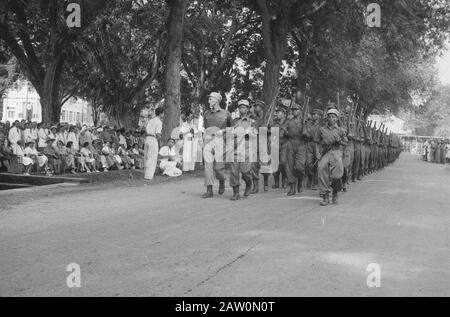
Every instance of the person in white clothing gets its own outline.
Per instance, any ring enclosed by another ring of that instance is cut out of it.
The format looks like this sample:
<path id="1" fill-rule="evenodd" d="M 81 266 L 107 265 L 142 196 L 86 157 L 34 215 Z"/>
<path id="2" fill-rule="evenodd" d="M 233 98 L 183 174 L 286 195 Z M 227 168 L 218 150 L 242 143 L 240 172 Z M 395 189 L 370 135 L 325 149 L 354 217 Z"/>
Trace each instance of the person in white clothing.
<path id="1" fill-rule="evenodd" d="M 164 108 L 156 108 L 155 113 L 156 117 L 150 120 L 149 121 L 146 127 L 145 153 L 144 161 L 145 163 L 144 170 L 144 178 L 147 180 L 152 180 L 156 169 L 159 149 L 158 142 L 161 143 L 162 123 L 162 119 L 164 115 Z"/>
<path id="2" fill-rule="evenodd" d="M 37 125 L 38 131 L 38 149 L 41 150 L 45 148 L 46 147 L 46 143 L 49 138 L 45 128 L 45 124 L 44 123 L 40 123 Z"/>
<path id="3" fill-rule="evenodd" d="M 21 136 L 20 123 L 19 121 L 15 121 L 13 124 L 13 125 L 9 131 L 8 135 L 8 139 L 11 145 L 13 152 L 15 152 L 19 141 L 21 140 Z"/>
<path id="4" fill-rule="evenodd" d="M 26 157 L 31 158 L 34 162 L 38 164 L 39 167 L 44 167 L 45 169 L 46 174 L 48 174 L 48 167 L 47 162 L 48 164 L 48 158 L 36 149 L 34 141 L 30 141 L 25 148 L 24 152 Z"/>
<path id="5" fill-rule="evenodd" d="M 23 140 L 18 140 L 15 147 L 13 149 L 13 154 L 19 157 L 19 159 L 22 164 L 25 168 L 24 173 L 24 175 L 28 176 L 30 175 L 30 171 L 34 163 L 33 159 L 30 158 L 25 155 L 24 143 Z"/>
<path id="6" fill-rule="evenodd" d="M 177 177 L 181 175 L 182 171 L 177 168 L 176 153 L 174 145 L 175 145 L 175 139 L 169 139 L 167 145 L 161 148 L 159 152 L 160 166 L 163 172 L 163 175 L 167 175 L 170 177 Z"/>
<path id="7" fill-rule="evenodd" d="M 80 148 L 79 141 L 79 136 L 77 127 L 73 126 L 71 127 L 70 127 L 67 139 L 67 142 L 72 142 L 73 144 L 73 150 L 77 152 L 78 152 Z"/>
<path id="8" fill-rule="evenodd" d="M 56 135 L 56 144 L 59 140 L 60 141 L 62 142 L 65 147 L 67 143 L 67 140 L 68 136 L 67 131 L 65 126 L 61 126 L 59 131 Z"/>

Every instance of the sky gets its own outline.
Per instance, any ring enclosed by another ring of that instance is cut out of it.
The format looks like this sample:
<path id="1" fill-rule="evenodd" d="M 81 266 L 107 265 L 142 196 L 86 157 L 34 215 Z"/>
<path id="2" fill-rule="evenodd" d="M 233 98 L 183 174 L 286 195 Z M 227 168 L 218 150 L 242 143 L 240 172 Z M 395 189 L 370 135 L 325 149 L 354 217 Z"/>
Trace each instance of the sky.
<path id="1" fill-rule="evenodd" d="M 437 67 L 439 71 L 439 77 L 443 85 L 444 84 L 450 84 L 450 47 L 444 54 L 443 56 L 437 59 Z"/>

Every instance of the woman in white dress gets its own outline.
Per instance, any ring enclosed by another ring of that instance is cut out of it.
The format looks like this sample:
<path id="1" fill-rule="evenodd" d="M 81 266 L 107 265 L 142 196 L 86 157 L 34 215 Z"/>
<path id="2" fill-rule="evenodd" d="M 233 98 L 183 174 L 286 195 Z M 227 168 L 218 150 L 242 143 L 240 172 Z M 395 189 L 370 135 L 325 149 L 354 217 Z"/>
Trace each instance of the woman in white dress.
<path id="1" fill-rule="evenodd" d="M 39 167 L 43 167 L 45 168 L 46 176 L 49 172 L 48 164 L 48 158 L 37 150 L 35 147 L 35 145 L 34 141 L 29 141 L 31 142 L 28 142 L 26 147 L 24 151 L 26 157 L 30 158 L 35 162 L 37 163 Z"/>
<path id="2" fill-rule="evenodd" d="M 19 160 L 25 168 L 24 174 L 25 176 L 29 176 L 30 175 L 30 171 L 32 167 L 34 162 L 31 158 L 26 156 L 24 147 L 24 143 L 23 140 L 19 140 L 16 145 L 13 149 L 13 154 L 19 157 Z"/>

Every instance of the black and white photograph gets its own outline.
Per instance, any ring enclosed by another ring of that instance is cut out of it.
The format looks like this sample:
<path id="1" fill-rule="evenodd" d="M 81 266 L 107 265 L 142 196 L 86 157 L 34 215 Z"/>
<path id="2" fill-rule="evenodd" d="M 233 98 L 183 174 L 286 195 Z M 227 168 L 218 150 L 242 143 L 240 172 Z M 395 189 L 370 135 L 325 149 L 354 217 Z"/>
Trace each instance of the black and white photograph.
<path id="1" fill-rule="evenodd" d="M 205 315 L 223 312 L 279 312 L 293 299 L 316 297 L 450 297 L 450 0 L 0 0 L 0 297 L 135 297 L 156 298 L 152 305 L 167 312 Z"/>

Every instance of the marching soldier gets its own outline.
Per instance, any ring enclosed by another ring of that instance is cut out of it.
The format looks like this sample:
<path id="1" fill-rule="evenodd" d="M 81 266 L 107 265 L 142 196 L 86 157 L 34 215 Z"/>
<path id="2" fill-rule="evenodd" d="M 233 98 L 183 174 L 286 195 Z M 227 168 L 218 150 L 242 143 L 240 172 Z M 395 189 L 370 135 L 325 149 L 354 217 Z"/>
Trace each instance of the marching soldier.
<path id="1" fill-rule="evenodd" d="M 353 144 L 354 135 L 353 126 L 351 120 L 351 114 L 352 110 L 350 106 L 346 106 L 343 115 L 343 131 L 347 136 L 348 142 L 343 148 L 343 161 L 344 173 L 342 181 L 343 183 L 343 192 L 347 191 L 347 186 L 351 184 L 349 184 L 349 180 L 351 176 L 352 168 L 354 157 L 354 142 Z"/>
<path id="2" fill-rule="evenodd" d="M 318 183 L 317 164 L 318 161 L 316 153 L 316 143 L 314 138 L 318 131 L 321 125 L 321 120 L 323 117 L 323 111 L 319 109 L 315 109 L 311 111 L 311 120 L 308 120 L 307 129 L 308 135 L 307 140 L 306 151 L 306 168 L 308 179 L 307 187 L 313 190 L 317 190 Z"/>
<path id="3" fill-rule="evenodd" d="M 293 111 L 293 115 L 292 119 L 288 119 L 286 123 L 286 128 L 288 141 L 286 151 L 286 170 L 289 186 L 289 191 L 286 195 L 291 196 L 296 194 L 296 184 L 298 193 L 302 192 L 302 183 L 306 165 L 306 147 L 304 129 L 299 105 L 294 104 L 291 108 Z"/>
<path id="4" fill-rule="evenodd" d="M 204 115 L 204 125 L 205 129 L 217 129 L 211 133 L 205 133 L 205 145 L 203 151 L 205 171 L 205 185 L 207 189 L 206 193 L 202 195 L 202 198 L 213 198 L 214 173 L 219 182 L 219 187 L 218 194 L 221 195 L 225 192 L 225 177 L 223 173 L 225 169 L 225 164 L 224 160 L 217 161 L 215 157 L 216 153 L 224 153 L 224 139 L 220 130 L 223 130 L 231 126 L 231 117 L 227 110 L 222 109 L 220 105 L 222 98 L 221 94 L 213 91 L 209 96 L 208 102 L 211 110 L 206 111 Z"/>
<path id="5" fill-rule="evenodd" d="M 365 144 L 366 140 L 366 136 L 365 125 L 363 121 L 360 117 L 359 120 L 359 131 L 360 151 L 360 163 L 358 169 L 357 180 L 361 180 L 363 175 L 364 175 L 364 171 L 366 155 Z"/>
<path id="6" fill-rule="evenodd" d="M 288 141 L 287 137 L 286 124 L 285 124 L 287 113 L 287 109 L 283 105 L 279 105 L 275 110 L 274 115 L 274 119 L 272 127 L 279 127 L 279 166 L 278 170 L 273 173 L 274 181 L 273 189 L 277 189 L 280 188 L 280 174 L 282 178 L 281 183 L 282 189 L 286 188 L 286 182 L 287 178 L 286 171 L 286 157 L 287 141 Z"/>
<path id="7" fill-rule="evenodd" d="M 246 185 L 244 194 L 244 198 L 250 195 L 252 187 L 252 181 L 253 169 L 249 157 L 249 152 L 250 142 L 247 137 L 252 133 L 255 133 L 254 129 L 255 125 L 255 121 L 250 118 L 249 109 L 250 105 L 248 100 L 240 100 L 238 103 L 240 117 L 234 120 L 232 124 L 234 131 L 235 144 L 234 149 L 234 162 L 231 163 L 230 184 L 233 189 L 233 196 L 230 200 L 235 201 L 240 199 L 239 189 L 240 185 L 240 174 Z M 245 153 L 238 153 L 238 150 L 243 149 L 238 145 L 245 143 Z M 239 156 L 244 155 L 244 160 Z"/>
<path id="8" fill-rule="evenodd" d="M 361 157 L 361 134 L 360 123 L 358 118 L 356 118 L 353 124 L 354 124 L 354 134 L 353 138 L 354 150 L 353 163 L 351 177 L 353 183 L 360 179 L 359 173 L 360 169 Z"/>
<path id="9" fill-rule="evenodd" d="M 317 156 L 319 159 L 318 166 L 319 188 L 319 192 L 323 199 L 320 206 L 325 206 L 330 203 L 329 198 L 331 192 L 333 205 L 338 203 L 338 193 L 342 188 L 342 178 L 344 171 L 342 160 L 342 154 L 341 147 L 346 145 L 347 137 L 337 125 L 339 114 L 338 109 L 329 109 L 327 112 L 327 124 L 319 129 L 315 137 L 316 142 L 318 145 L 316 146 Z"/>
<path id="10" fill-rule="evenodd" d="M 254 101 L 252 111 L 250 116 L 254 121 L 254 126 L 257 131 L 259 130 L 259 127 L 263 127 L 267 125 L 264 121 L 264 110 L 266 106 L 264 102 L 260 100 Z M 252 184 L 253 182 L 252 194 L 255 194 L 259 192 L 259 176 L 261 165 L 259 159 L 259 150 L 258 153 L 257 162 L 252 162 Z M 259 142 L 257 142 L 257 147 L 259 147 Z"/>

